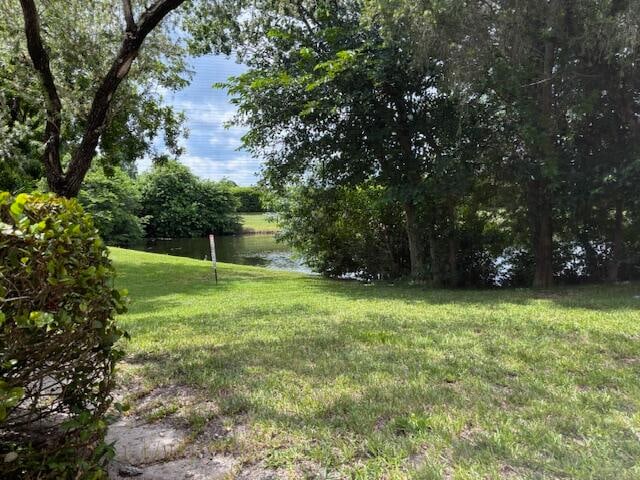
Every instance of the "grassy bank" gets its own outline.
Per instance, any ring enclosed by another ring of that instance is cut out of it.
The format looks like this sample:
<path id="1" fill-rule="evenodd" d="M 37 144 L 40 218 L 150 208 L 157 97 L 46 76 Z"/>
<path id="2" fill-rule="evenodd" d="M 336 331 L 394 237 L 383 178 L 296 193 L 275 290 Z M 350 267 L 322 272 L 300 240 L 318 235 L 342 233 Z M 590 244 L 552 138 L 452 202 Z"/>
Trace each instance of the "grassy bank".
<path id="1" fill-rule="evenodd" d="M 221 419 L 227 426 L 241 426 L 242 435 L 211 442 L 211 449 L 232 453 L 249 463 L 260 462 L 296 478 L 335 478 L 438 479 L 519 478 L 640 479 L 640 298 L 640 284 L 560 289 L 548 294 L 526 290 L 492 291 L 428 291 L 421 288 L 365 285 L 221 264 L 219 285 L 212 284 L 208 262 L 116 249 L 111 250 L 119 273 L 118 287 L 128 287 L 132 301 L 129 313 L 120 318 L 132 335 L 123 377 L 150 387 L 172 384 L 196 387 L 205 393 L 211 413 L 206 420 Z M 201 413 L 193 416 L 194 429 L 203 426 Z"/>
<path id="2" fill-rule="evenodd" d="M 268 220 L 268 214 L 264 213 L 245 213 L 241 215 L 242 229 L 243 233 L 275 233 L 279 230 L 276 224 Z"/>

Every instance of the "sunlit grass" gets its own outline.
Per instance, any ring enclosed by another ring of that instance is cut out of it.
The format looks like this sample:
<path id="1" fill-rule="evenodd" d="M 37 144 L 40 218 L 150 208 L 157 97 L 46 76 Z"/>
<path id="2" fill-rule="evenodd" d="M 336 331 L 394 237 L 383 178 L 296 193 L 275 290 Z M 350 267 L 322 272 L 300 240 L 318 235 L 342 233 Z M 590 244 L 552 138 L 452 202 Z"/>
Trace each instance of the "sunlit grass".
<path id="1" fill-rule="evenodd" d="M 244 425 L 245 436 L 223 447 L 249 462 L 262 461 L 299 479 L 329 473 L 335 478 L 436 479 L 521 478 L 640 479 L 640 304 L 638 284 L 559 289 L 549 294 L 527 290 L 483 291 L 434 291 L 408 286 L 370 286 L 225 264 L 219 265 L 220 285 L 212 283 L 209 264 L 196 260 L 111 249 L 119 273 L 118 286 L 128 288 L 132 301 L 129 313 L 120 318 L 133 337 L 127 345 L 129 370 L 141 376 L 147 386 L 178 384 L 201 388 L 225 422 Z"/>
<path id="2" fill-rule="evenodd" d="M 249 233 L 256 232 L 267 233 L 274 233 L 278 230 L 278 226 L 270 220 L 267 213 L 246 213 L 241 215 L 241 221 L 244 232 Z"/>

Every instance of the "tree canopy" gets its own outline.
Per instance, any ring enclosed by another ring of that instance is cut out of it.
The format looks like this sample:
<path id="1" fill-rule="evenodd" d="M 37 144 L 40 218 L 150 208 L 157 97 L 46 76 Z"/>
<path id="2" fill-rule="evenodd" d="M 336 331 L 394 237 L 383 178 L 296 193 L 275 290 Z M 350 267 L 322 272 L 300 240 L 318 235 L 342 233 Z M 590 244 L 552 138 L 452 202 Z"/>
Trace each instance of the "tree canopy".
<path id="1" fill-rule="evenodd" d="M 31 0 L 1 0 L 3 15 L 0 21 L 0 117 L 3 133 L 0 139 L 0 169 L 15 173 L 3 188 L 14 190 L 29 187 L 31 179 L 44 174 L 52 191 L 71 197 L 77 194 L 98 148 L 104 161 L 114 165 L 130 166 L 139 158 L 153 151 L 153 142 L 162 133 L 169 150 L 179 151 L 178 138 L 182 130 L 182 115 L 163 103 L 160 92 L 185 86 L 190 76 L 185 63 L 186 50 L 170 22 L 159 23 L 185 0 L 157 1 L 148 7 L 131 1 L 100 0 L 95 2 L 35 2 Z M 33 160 L 41 158 L 41 167 Z"/>
<path id="2" fill-rule="evenodd" d="M 563 271 L 561 258 L 574 255 L 584 260 L 584 270 L 600 276 L 603 261 L 610 279 L 618 278 L 620 263 L 633 263 L 625 232 L 633 230 L 638 209 L 629 188 L 637 183 L 636 135 L 640 109 L 636 71 L 638 55 L 638 2 L 595 0 L 584 2 L 553 0 L 547 2 L 502 0 L 461 2 L 385 0 L 335 2 L 326 0 L 220 2 L 215 10 L 202 10 L 192 21 L 192 47 L 201 52 L 236 52 L 250 70 L 224 84 L 240 109 L 236 122 L 249 127 L 244 146 L 265 160 L 264 183 L 281 194 L 296 186 L 326 191 L 374 185 L 383 189 L 385 199 L 402 211 L 411 276 L 438 284 L 459 284 L 468 226 L 484 224 L 486 229 L 501 225 L 511 251 L 525 252 L 532 260 L 531 280 L 537 287 L 548 287 Z M 480 254 L 492 248 L 479 237 L 473 249 Z"/>
<path id="3" fill-rule="evenodd" d="M 230 186 L 222 182 L 218 183 L 200 179 L 191 173 L 188 168 L 175 161 L 168 161 L 161 164 L 154 165 L 152 169 L 141 176 L 139 181 L 141 196 L 141 216 L 146 226 L 147 236 L 158 238 L 181 238 L 204 237 L 211 233 L 236 233 L 240 227 L 237 211 L 239 200 L 234 195 Z"/>

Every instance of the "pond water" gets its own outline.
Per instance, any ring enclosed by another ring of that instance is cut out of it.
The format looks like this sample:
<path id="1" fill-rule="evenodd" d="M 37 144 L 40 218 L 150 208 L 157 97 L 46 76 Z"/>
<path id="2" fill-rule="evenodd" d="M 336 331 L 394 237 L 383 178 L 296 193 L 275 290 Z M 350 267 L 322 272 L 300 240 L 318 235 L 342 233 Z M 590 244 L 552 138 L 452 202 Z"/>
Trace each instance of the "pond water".
<path id="1" fill-rule="evenodd" d="M 265 267 L 272 269 L 311 273 L 310 269 L 292 251 L 286 244 L 277 242 L 274 235 L 255 235 L 217 236 L 215 239 L 218 262 Z M 150 252 L 202 259 L 210 259 L 210 253 L 209 242 L 207 238 L 195 238 L 193 239 L 149 239 L 131 248 Z"/>

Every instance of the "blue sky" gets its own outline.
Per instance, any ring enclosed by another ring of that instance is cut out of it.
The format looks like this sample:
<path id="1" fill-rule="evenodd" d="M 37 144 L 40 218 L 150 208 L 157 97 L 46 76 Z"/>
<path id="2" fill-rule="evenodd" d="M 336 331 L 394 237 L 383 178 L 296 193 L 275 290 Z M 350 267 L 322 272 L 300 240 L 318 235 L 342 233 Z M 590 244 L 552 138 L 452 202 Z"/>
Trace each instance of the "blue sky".
<path id="1" fill-rule="evenodd" d="M 225 81 L 229 76 L 236 75 L 244 71 L 245 67 L 223 56 L 211 55 L 192 59 L 190 68 L 195 72 L 191 84 L 186 88 L 177 92 L 168 92 L 164 94 L 165 102 L 184 112 L 186 116 L 186 125 L 189 130 L 189 137 L 183 141 L 185 152 L 180 161 L 191 168 L 193 173 L 203 178 L 218 180 L 226 177 L 241 185 L 254 185 L 258 179 L 257 173 L 260 167 L 260 161 L 252 158 L 247 152 L 239 150 L 244 129 L 235 127 L 226 130 L 223 125 L 235 114 L 235 108 L 230 103 L 225 91 L 212 88 L 213 83 Z M 140 161 L 139 166 L 140 170 L 148 169 L 149 161 Z"/>

